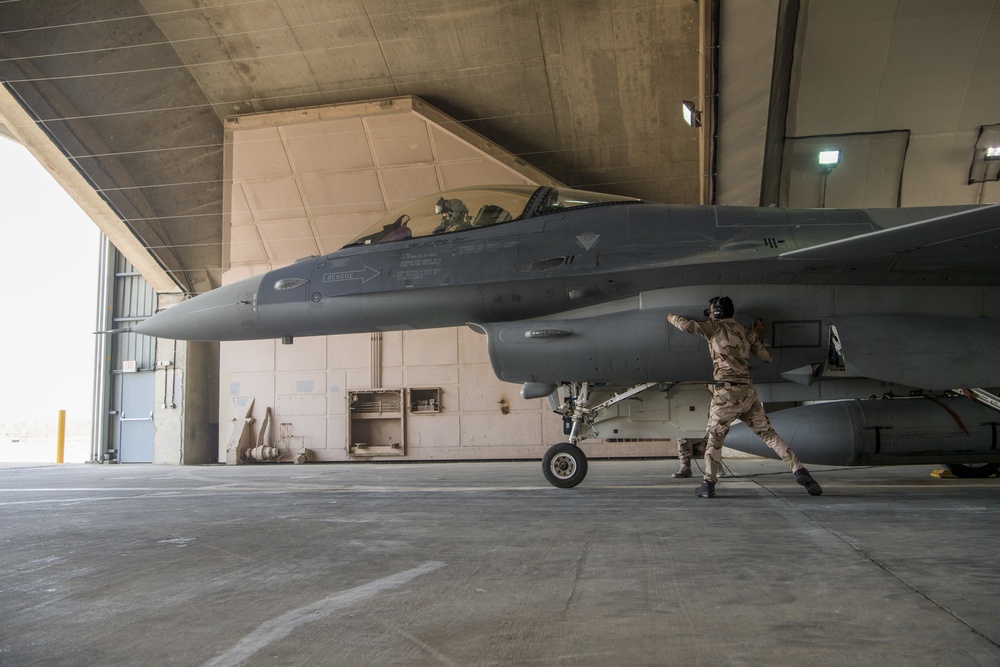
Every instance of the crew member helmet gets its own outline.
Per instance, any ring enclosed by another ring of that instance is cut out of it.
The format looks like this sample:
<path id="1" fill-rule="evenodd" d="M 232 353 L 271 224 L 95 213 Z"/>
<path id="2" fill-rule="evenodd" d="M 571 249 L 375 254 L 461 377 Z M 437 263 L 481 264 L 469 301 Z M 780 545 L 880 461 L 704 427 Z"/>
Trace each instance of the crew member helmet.
<path id="1" fill-rule="evenodd" d="M 735 312 L 735 307 L 730 297 L 726 296 L 716 296 L 711 299 L 709 303 L 709 308 L 703 312 L 706 317 L 711 315 L 718 319 L 730 318 L 734 316 Z"/>

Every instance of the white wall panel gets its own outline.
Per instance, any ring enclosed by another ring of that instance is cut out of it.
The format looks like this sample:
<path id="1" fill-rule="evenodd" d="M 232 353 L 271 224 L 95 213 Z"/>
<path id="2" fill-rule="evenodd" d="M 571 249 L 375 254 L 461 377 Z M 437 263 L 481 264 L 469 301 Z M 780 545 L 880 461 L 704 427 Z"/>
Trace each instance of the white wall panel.
<path id="1" fill-rule="evenodd" d="M 322 369 L 326 368 L 328 337 L 320 336 L 295 338 L 292 345 L 275 344 L 275 370 L 280 371 L 288 371 L 292 370 L 305 371 L 313 369 Z"/>

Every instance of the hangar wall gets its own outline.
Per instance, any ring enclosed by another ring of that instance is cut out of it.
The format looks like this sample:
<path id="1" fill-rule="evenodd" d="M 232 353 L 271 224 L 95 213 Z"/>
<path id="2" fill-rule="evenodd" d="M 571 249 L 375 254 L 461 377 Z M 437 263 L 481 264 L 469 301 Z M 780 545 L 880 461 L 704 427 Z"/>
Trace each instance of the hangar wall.
<path id="1" fill-rule="evenodd" d="M 1000 123 L 1000 92 L 996 70 L 1000 52 L 1000 22 L 993 2 L 977 0 L 959 3 L 881 2 L 829 2 L 803 1 L 798 20 L 786 132 L 786 146 L 781 205 L 819 206 L 823 175 L 813 160 L 819 144 L 842 148 L 841 162 L 827 178 L 825 207 L 903 207 L 998 201 L 1000 190 L 995 179 L 984 184 L 969 182 L 970 168 L 981 127 Z M 809 166 L 798 164 L 795 144 L 808 143 Z"/>
<path id="2" fill-rule="evenodd" d="M 995 64 L 1000 56 L 1000 21 L 993 1 L 980 0 L 957 3 L 856 0 L 835 3 L 812 0 L 770 0 L 754 3 L 722 3 L 720 21 L 719 127 L 717 147 L 717 204 L 825 207 L 883 207 L 986 203 L 1000 201 L 1000 185 L 993 172 L 980 182 L 972 156 L 988 133 L 1000 130 L 1000 91 Z M 840 148 L 841 162 L 828 176 L 819 169 L 815 158 L 820 148 Z"/>
<path id="3" fill-rule="evenodd" d="M 485 337 L 467 328 L 444 329 L 302 338 L 287 346 L 271 340 L 223 344 L 223 377 L 228 380 L 221 395 L 229 397 L 233 417 L 244 415 L 252 400 L 256 402 L 253 412 L 259 424 L 266 406 L 272 408 L 274 444 L 286 452 L 283 461 L 293 457 L 302 446 L 310 451 L 310 460 L 330 461 L 401 456 L 411 459 L 467 459 L 539 457 L 543 443 L 560 441 L 561 423 L 541 401 L 522 401 L 518 387 L 495 379 L 486 354 Z M 419 405 L 421 390 L 440 390 L 438 407 Z M 367 391 L 374 388 L 393 390 L 407 389 L 399 407 L 389 393 L 373 396 Z M 360 412 L 348 409 L 352 392 L 361 403 Z"/>

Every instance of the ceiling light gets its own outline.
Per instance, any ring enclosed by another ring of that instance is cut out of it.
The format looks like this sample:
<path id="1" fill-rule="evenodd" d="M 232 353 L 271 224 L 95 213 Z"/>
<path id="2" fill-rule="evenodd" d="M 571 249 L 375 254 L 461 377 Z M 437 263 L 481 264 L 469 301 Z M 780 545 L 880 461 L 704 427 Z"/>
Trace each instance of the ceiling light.
<path id="1" fill-rule="evenodd" d="M 979 202 L 983 203 L 985 195 L 985 183 L 991 181 L 1000 181 L 1000 123 L 992 125 L 980 126 L 979 133 L 972 151 L 972 159 L 969 170 L 968 181 L 969 186 L 975 183 L 980 183 Z"/>
<path id="2" fill-rule="evenodd" d="M 820 151 L 818 155 L 819 166 L 833 168 L 839 163 L 840 154 L 840 150 L 828 150 L 824 151 Z"/>
<path id="3" fill-rule="evenodd" d="M 823 173 L 821 188 L 821 207 L 826 208 L 826 197 L 827 177 L 839 163 L 840 152 L 837 148 L 832 150 L 823 150 L 818 153 L 818 163 Z"/>

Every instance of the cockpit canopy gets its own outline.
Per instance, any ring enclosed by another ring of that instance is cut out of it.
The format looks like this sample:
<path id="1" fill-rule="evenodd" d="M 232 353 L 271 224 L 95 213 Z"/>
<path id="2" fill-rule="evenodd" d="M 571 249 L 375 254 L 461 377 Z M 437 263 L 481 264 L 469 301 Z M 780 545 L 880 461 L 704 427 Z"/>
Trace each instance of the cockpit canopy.
<path id="1" fill-rule="evenodd" d="M 634 203 L 640 200 L 573 189 L 510 185 L 506 186 L 484 186 L 454 189 L 420 198 L 394 211 L 368 229 L 345 247 L 376 244 L 487 227 L 575 207 L 619 203 Z"/>

